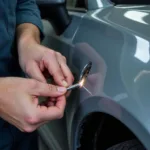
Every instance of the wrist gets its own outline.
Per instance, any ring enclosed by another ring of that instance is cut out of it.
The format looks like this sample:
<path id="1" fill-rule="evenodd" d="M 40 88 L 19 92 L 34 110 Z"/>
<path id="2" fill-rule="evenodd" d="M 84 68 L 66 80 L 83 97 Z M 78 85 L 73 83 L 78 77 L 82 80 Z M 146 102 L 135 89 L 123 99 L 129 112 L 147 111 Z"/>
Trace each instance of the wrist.
<path id="1" fill-rule="evenodd" d="M 23 35 L 18 39 L 18 44 L 17 42 L 18 46 L 18 50 L 20 50 L 28 47 L 32 44 L 38 44 L 40 43 L 36 41 L 34 37 L 30 35 L 25 34 Z"/>
<path id="2" fill-rule="evenodd" d="M 40 44 L 40 33 L 37 27 L 31 24 L 25 23 L 26 24 L 19 25 L 17 28 L 17 38 L 18 50 L 19 50 L 32 44 Z"/>

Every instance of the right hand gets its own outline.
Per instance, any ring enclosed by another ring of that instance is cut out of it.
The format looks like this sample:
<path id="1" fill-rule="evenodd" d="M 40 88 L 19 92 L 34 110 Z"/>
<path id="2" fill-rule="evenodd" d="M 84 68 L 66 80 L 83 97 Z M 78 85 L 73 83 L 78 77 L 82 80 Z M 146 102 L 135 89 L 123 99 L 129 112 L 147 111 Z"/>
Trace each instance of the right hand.
<path id="1" fill-rule="evenodd" d="M 63 117 L 64 109 L 65 109 L 66 101 L 64 94 L 66 93 L 66 88 L 62 87 L 55 86 L 50 84 L 40 82 L 33 79 L 16 78 L 10 77 L 6 77 L 8 78 L 0 78 L 0 117 L 2 118 L 11 124 L 15 126 L 20 130 L 24 132 L 31 132 L 35 130 L 43 124 L 50 120 L 59 119 Z M 42 106 L 38 104 L 38 98 L 39 96 L 50 97 L 50 98 L 46 106 Z M 56 102 L 55 101 L 55 105 L 51 105 L 51 98 L 55 98 Z"/>

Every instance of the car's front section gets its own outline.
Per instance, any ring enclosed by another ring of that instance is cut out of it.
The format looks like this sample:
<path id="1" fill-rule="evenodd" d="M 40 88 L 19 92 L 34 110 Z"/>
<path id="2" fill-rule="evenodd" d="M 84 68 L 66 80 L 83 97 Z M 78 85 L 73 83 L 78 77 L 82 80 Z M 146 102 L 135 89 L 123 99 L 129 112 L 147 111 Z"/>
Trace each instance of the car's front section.
<path id="1" fill-rule="evenodd" d="M 142 142 L 146 149 L 150 149 L 150 145 L 149 140 L 150 136 L 149 129 L 149 109 L 150 103 L 149 99 L 150 95 L 149 89 L 150 85 L 150 66 L 149 62 L 150 56 L 149 51 L 150 45 L 149 40 L 150 42 L 150 15 L 149 10 L 150 6 L 140 5 L 117 5 L 90 11 L 84 16 L 76 33 L 72 42 L 74 46 L 72 57 L 72 62 L 76 68 L 81 68 L 89 61 L 93 61 L 93 67 L 91 73 L 88 78 L 88 80 L 84 87 L 77 93 L 79 102 L 76 110 L 71 129 L 73 133 L 72 133 L 74 149 L 105 149 L 113 145 L 126 140 L 137 139 Z"/>
<path id="2" fill-rule="evenodd" d="M 53 142 L 61 146 L 50 146 L 52 150 L 53 147 L 62 150 L 94 150 L 107 149 L 112 146 L 127 141 L 119 150 L 124 148 L 131 149 L 131 147 L 138 150 L 150 149 L 150 123 L 149 119 L 150 109 L 149 110 L 150 103 L 149 99 L 150 95 L 150 55 L 149 51 L 150 47 L 150 6 L 146 5 L 129 5 L 125 4 L 119 5 L 106 0 L 105 2 L 100 0 L 94 1 L 90 1 L 84 5 L 88 6 L 86 11 L 82 11 L 78 9 L 70 9 L 69 13 L 71 21 L 62 34 L 58 36 L 54 34 L 49 34 L 46 29 L 47 35 L 42 43 L 62 53 L 67 59 L 68 64 L 72 71 L 75 77 L 75 83 L 78 79 L 82 69 L 90 60 L 92 63 L 92 68 L 85 84 L 82 88 L 73 90 L 67 101 L 65 116 L 61 121 L 55 122 L 53 126 L 58 125 L 60 132 L 54 137 L 57 142 Z M 50 132 L 52 130 L 50 124 L 48 124 Z M 59 135 L 59 141 L 57 138 Z"/>

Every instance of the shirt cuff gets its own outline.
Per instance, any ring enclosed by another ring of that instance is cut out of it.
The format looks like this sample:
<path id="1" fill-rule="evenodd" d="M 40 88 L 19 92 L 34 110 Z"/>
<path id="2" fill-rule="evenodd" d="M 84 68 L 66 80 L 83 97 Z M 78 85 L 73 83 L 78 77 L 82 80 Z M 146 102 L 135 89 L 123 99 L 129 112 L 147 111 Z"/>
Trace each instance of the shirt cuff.
<path id="1" fill-rule="evenodd" d="M 39 18 L 33 15 L 29 15 L 31 16 L 24 14 L 19 14 L 21 15 L 17 15 L 17 19 L 16 22 L 17 26 L 24 23 L 30 23 L 38 27 L 38 28 L 40 32 L 40 36 L 41 42 L 44 38 L 44 36 L 43 25 L 41 19 L 42 18 Z"/>

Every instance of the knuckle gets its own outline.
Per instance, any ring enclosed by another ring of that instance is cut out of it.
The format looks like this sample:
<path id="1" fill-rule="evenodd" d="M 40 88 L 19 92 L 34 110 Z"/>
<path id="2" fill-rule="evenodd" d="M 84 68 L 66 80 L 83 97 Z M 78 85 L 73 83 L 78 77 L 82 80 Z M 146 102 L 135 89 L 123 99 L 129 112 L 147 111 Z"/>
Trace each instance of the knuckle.
<path id="1" fill-rule="evenodd" d="M 57 117 L 57 119 L 62 119 L 64 115 L 64 112 L 60 112 Z"/>
<path id="2" fill-rule="evenodd" d="M 25 132 L 30 133 L 34 131 L 36 129 L 34 127 L 27 125 L 23 127 L 22 131 Z"/>
<path id="3" fill-rule="evenodd" d="M 61 53 L 60 52 L 56 52 L 56 55 L 61 56 Z"/>
<path id="4" fill-rule="evenodd" d="M 27 123 L 32 125 L 38 123 L 38 121 L 37 117 L 31 116 L 27 116 L 25 119 L 25 120 Z"/>
<path id="5" fill-rule="evenodd" d="M 53 56 L 57 55 L 56 54 L 56 52 L 52 50 L 51 49 L 50 54 Z"/>
<path id="6" fill-rule="evenodd" d="M 64 61 L 66 62 L 67 61 L 65 56 L 62 56 Z"/>
<path id="7" fill-rule="evenodd" d="M 48 87 L 51 92 L 53 88 L 53 87 L 50 83 L 48 86 Z"/>
<path id="8" fill-rule="evenodd" d="M 61 54 L 62 53 L 56 52 L 56 55 L 64 61 L 66 62 L 66 57 Z"/>
<path id="9" fill-rule="evenodd" d="M 52 91 L 56 91 L 56 87 L 53 85 L 49 84 L 48 87 L 49 85 L 49 90 Z"/>

